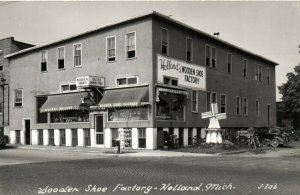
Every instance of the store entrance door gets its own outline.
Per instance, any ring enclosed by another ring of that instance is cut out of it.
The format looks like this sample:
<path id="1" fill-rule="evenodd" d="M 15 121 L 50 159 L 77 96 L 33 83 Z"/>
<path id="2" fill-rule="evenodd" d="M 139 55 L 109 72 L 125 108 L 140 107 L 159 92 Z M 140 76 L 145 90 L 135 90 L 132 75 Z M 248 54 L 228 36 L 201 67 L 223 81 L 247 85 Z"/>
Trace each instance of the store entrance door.
<path id="1" fill-rule="evenodd" d="M 95 115 L 95 122 L 96 138 L 96 145 L 103 145 L 104 143 L 104 124 L 103 115 Z"/>

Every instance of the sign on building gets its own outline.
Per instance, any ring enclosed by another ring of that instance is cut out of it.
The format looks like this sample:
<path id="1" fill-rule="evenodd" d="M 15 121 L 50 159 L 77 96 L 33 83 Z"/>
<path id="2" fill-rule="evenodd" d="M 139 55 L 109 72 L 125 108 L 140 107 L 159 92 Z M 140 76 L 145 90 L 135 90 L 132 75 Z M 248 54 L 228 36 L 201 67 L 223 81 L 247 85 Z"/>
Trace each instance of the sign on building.
<path id="1" fill-rule="evenodd" d="M 206 67 L 205 67 L 198 65 L 187 63 L 186 62 L 171 58 L 159 55 L 157 55 L 157 76 L 158 82 L 163 83 L 164 81 L 164 77 L 169 77 L 173 78 L 178 79 L 178 86 L 182 86 L 190 88 L 194 88 L 200 90 L 206 90 Z"/>
<path id="2" fill-rule="evenodd" d="M 91 87 L 104 87 L 105 85 L 104 79 L 103 77 L 89 76 L 85 76 L 83 77 L 77 77 L 76 80 L 76 86 L 80 88 Z"/>

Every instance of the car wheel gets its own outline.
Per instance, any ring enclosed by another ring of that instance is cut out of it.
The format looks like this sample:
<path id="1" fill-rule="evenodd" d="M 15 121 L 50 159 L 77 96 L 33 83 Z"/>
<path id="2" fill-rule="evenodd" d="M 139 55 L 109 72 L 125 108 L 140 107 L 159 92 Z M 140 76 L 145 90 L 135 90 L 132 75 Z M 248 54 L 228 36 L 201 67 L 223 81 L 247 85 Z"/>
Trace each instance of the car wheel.
<path id="1" fill-rule="evenodd" d="M 280 142 L 276 139 L 273 139 L 271 143 L 272 146 L 274 147 L 278 147 L 279 143 Z"/>

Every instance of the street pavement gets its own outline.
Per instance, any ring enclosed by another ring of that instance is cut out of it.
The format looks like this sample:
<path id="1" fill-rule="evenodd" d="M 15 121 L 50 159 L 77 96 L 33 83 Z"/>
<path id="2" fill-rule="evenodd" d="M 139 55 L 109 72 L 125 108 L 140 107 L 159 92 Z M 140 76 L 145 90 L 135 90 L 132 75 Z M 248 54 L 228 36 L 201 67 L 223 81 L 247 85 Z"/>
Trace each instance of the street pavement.
<path id="1" fill-rule="evenodd" d="M 161 151 L 142 151 L 117 155 L 107 152 L 96 152 L 92 150 L 66 150 L 23 148 L 12 148 L 0 151 L 0 194 L 26 194 L 30 195 L 39 194 L 128 194 L 132 195 L 139 194 L 290 194 L 294 195 L 300 192 L 299 182 L 300 178 L 300 147 L 294 148 L 281 148 L 277 151 L 270 151 L 264 154 L 255 154 L 249 153 L 230 155 L 212 155 L 184 156 L 180 153 Z"/>

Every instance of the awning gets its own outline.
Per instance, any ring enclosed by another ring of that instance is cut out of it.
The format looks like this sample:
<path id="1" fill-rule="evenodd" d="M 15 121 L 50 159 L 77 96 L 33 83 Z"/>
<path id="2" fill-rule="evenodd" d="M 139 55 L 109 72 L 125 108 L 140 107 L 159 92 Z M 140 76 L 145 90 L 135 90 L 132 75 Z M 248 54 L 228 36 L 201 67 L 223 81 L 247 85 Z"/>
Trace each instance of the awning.
<path id="1" fill-rule="evenodd" d="M 84 108 L 82 102 L 82 98 L 86 97 L 88 93 L 84 92 L 79 92 L 81 93 L 60 94 L 54 95 L 49 95 L 47 100 L 40 109 L 40 112 L 54 112 L 72 110 L 79 110 Z"/>
<path id="2" fill-rule="evenodd" d="M 100 102 L 98 106 L 103 109 L 111 108 L 126 107 L 138 107 L 146 105 L 150 104 L 149 103 L 149 91 L 148 86 L 141 86 L 143 87 L 125 88 L 121 88 L 109 90 L 106 91 L 103 98 Z"/>
<path id="3" fill-rule="evenodd" d="M 179 89 L 167 88 L 157 87 L 156 96 L 156 101 L 159 102 L 159 93 L 162 92 L 174 94 L 176 94 L 185 95 L 188 99 L 188 92 L 184 90 Z"/>

